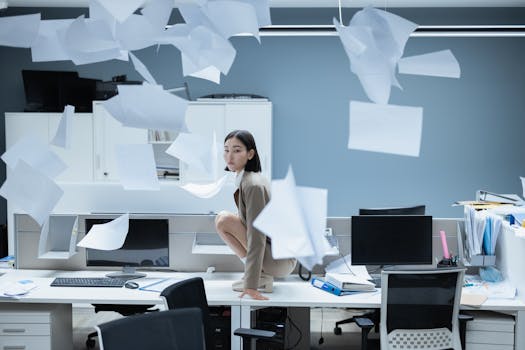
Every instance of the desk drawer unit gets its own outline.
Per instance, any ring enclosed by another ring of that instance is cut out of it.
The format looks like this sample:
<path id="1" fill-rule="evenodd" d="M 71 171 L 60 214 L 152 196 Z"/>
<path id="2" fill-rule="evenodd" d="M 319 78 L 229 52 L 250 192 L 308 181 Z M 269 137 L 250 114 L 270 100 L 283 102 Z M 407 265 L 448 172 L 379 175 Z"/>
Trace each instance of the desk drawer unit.
<path id="1" fill-rule="evenodd" d="M 475 319 L 467 323 L 466 338 L 466 350 L 514 350 L 514 333 L 515 321 L 513 316 L 487 311 L 475 311 L 469 312 Z"/>
<path id="2" fill-rule="evenodd" d="M 0 350 L 41 350 L 72 349 L 71 330 L 71 310 L 69 306 L 57 304 L 49 306 L 40 304 L 20 304 L 0 303 Z"/>

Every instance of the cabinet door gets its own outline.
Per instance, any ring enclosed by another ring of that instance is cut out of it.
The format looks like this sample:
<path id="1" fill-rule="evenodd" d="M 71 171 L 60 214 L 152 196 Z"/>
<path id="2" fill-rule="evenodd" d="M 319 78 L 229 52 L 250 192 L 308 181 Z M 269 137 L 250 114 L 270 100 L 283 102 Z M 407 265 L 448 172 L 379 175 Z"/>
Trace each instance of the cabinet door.
<path id="1" fill-rule="evenodd" d="M 5 135 L 6 149 L 8 149 L 24 136 L 31 134 L 38 138 L 43 142 L 47 144 L 49 141 L 48 116 L 53 114 L 47 113 L 5 113 Z"/>
<path id="2" fill-rule="evenodd" d="M 214 131 L 216 132 L 217 141 L 220 146 L 217 153 L 218 161 L 217 170 L 219 175 L 225 167 L 221 157 L 222 151 L 222 142 L 225 136 L 224 119 L 225 108 L 223 103 L 203 103 L 197 102 L 189 104 L 186 114 L 186 122 L 190 132 L 204 136 L 207 140 L 212 140 Z M 206 182 L 210 182 L 214 180 L 212 176 L 181 162 L 180 167 L 181 181 L 185 183 Z"/>
<path id="3" fill-rule="evenodd" d="M 119 179 L 118 174 L 115 151 L 115 146 L 119 144 L 143 144 L 148 142 L 148 131 L 145 129 L 132 128 L 123 126 L 106 111 L 102 104 L 98 103 L 94 103 L 93 109 L 94 135 L 94 174 L 95 180 L 102 180 L 115 181 Z"/>
<path id="4" fill-rule="evenodd" d="M 70 181 L 74 182 L 79 181 L 93 181 L 94 176 L 93 171 L 93 115 L 86 113 L 79 113 L 74 115 L 71 145 L 71 149 L 65 149 L 60 147 L 52 146 L 53 151 L 57 153 L 62 160 L 68 165 L 68 168 L 61 174 L 57 178 L 58 181 Z M 54 137 L 63 114 L 54 114 L 49 116 L 49 132 L 48 139 L 51 141 Z"/>
<path id="5" fill-rule="evenodd" d="M 270 102 L 247 102 L 243 103 L 230 103 L 226 104 L 225 119 L 225 128 L 227 132 L 237 129 L 242 129 L 247 130 L 253 134 L 257 147 L 260 158 L 263 175 L 269 180 L 271 180 L 272 169 L 271 168 L 272 164 L 271 160 L 272 154 L 272 106 Z"/>

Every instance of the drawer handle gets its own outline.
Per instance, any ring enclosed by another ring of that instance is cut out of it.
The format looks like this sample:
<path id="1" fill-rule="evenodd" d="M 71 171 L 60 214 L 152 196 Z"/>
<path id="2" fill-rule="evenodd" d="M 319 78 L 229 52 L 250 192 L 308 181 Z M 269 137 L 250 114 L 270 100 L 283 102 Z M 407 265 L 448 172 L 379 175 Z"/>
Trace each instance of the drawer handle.
<path id="1" fill-rule="evenodd" d="M 26 346 L 24 345 L 16 346 L 16 345 L 14 346 L 4 346 L 3 349 L 6 350 L 22 350 L 26 349 Z"/>
<path id="2" fill-rule="evenodd" d="M 22 328 L 17 329 L 13 328 L 14 329 L 6 329 L 8 328 L 2 330 L 4 331 L 2 332 L 7 333 L 22 333 L 26 332 L 26 329 Z"/>

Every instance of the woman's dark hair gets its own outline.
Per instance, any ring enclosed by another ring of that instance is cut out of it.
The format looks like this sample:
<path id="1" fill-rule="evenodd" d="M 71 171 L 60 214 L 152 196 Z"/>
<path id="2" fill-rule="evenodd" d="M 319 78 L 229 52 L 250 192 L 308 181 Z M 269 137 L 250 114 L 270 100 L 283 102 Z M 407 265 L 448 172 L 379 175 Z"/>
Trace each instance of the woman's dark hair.
<path id="1" fill-rule="evenodd" d="M 249 131 L 243 130 L 234 130 L 227 135 L 224 140 L 224 144 L 228 140 L 232 138 L 236 138 L 241 141 L 244 146 L 246 147 L 247 151 L 254 150 L 254 155 L 251 160 L 248 161 L 245 167 L 245 171 L 257 172 L 261 172 L 261 166 L 260 161 L 255 142 L 253 135 Z M 229 170 L 226 166 L 225 170 Z"/>

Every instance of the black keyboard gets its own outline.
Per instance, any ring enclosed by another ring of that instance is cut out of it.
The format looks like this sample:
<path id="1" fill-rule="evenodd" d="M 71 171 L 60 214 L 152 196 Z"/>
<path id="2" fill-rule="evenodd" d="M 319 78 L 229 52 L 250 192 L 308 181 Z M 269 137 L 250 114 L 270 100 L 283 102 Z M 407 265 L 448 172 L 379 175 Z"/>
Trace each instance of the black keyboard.
<path id="1" fill-rule="evenodd" d="M 123 287 L 127 280 L 122 278 L 98 277 L 56 277 L 51 284 L 51 286 L 66 287 Z"/>

